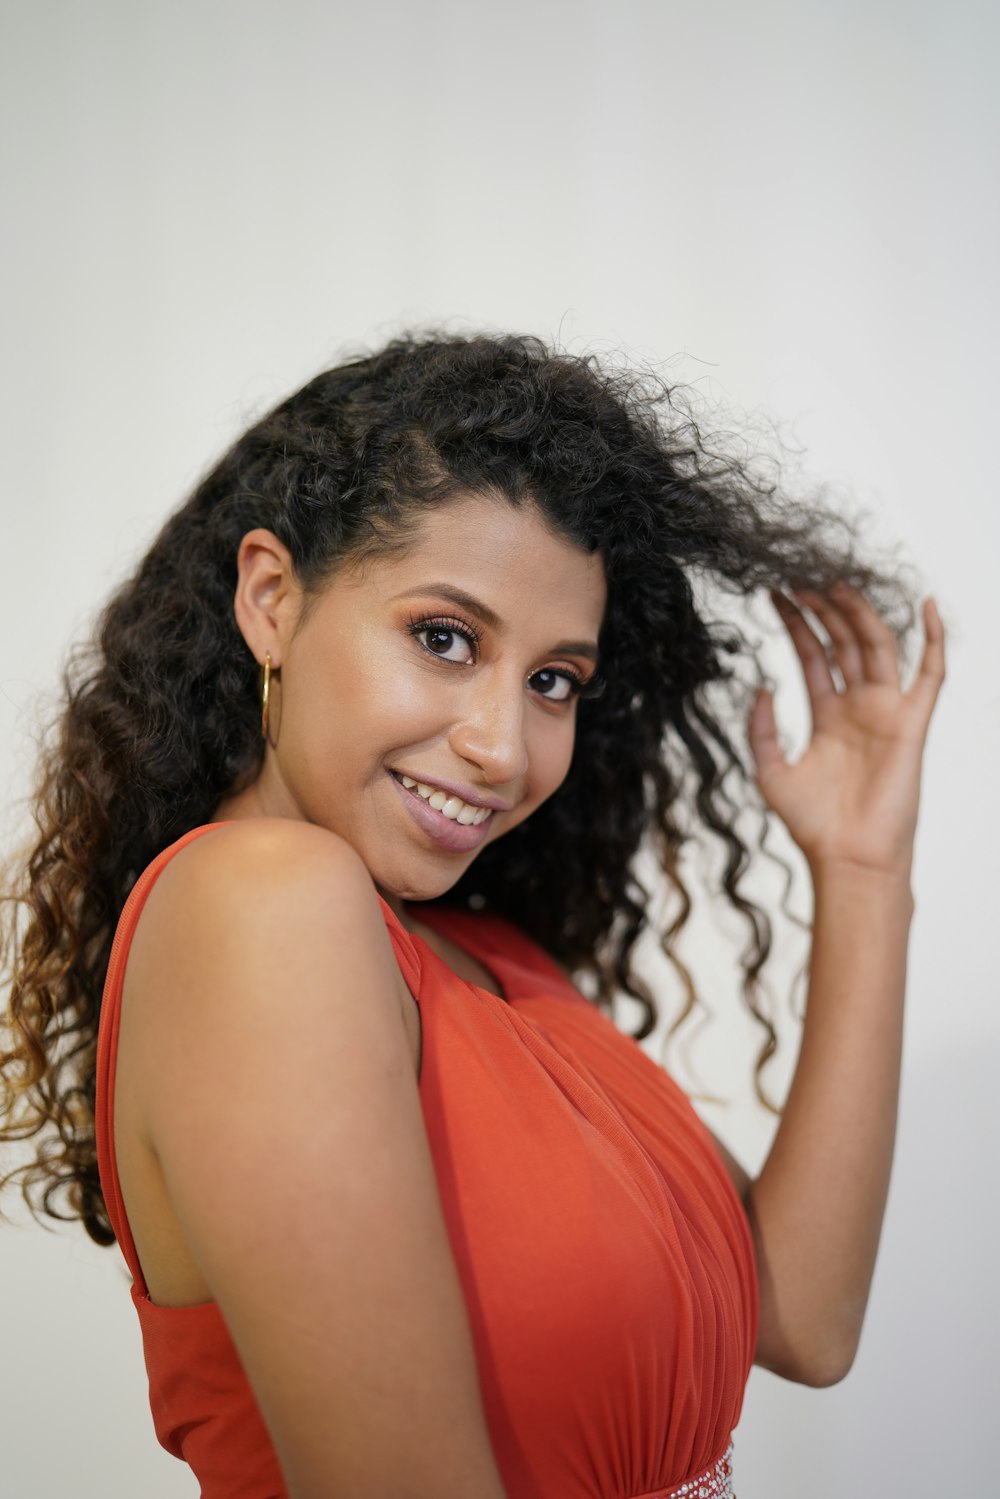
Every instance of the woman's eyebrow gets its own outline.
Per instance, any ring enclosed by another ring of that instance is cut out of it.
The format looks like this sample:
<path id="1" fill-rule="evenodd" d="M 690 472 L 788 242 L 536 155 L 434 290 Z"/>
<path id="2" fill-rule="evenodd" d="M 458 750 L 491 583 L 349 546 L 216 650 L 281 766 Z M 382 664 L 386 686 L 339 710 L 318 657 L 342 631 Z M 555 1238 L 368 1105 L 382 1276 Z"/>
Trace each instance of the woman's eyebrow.
<path id="1" fill-rule="evenodd" d="M 390 602 L 417 594 L 435 594 L 476 615 L 491 629 L 500 634 L 504 633 L 505 625 L 501 617 L 486 604 L 452 584 L 440 582 L 432 582 L 402 591 L 391 598 Z M 554 652 L 581 655 L 596 663 L 598 659 L 598 649 L 596 643 L 589 641 L 563 641 L 553 648 Z"/>

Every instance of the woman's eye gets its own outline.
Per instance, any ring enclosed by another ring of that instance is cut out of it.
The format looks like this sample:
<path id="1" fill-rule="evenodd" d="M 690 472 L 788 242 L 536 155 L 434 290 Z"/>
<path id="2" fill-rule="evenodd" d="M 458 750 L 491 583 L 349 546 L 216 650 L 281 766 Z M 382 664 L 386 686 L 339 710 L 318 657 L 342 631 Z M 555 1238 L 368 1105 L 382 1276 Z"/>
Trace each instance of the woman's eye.
<path id="1" fill-rule="evenodd" d="M 542 695 L 551 701 L 568 701 L 578 689 L 577 683 L 565 673 L 549 670 L 544 670 L 535 674 L 534 680 L 544 683 L 540 689 Z M 556 690 L 546 690 L 553 686 Z"/>
<path id="2" fill-rule="evenodd" d="M 465 636 L 455 629 L 438 626 L 429 626 L 415 632 L 419 640 L 426 636 L 425 649 L 445 660 L 468 661 L 474 659 L 471 643 Z M 456 648 L 467 653 L 463 656 L 453 654 Z"/>
<path id="3" fill-rule="evenodd" d="M 478 657 L 480 640 L 467 628 L 462 628 L 445 620 L 412 620 L 408 625 L 410 632 L 423 648 L 441 660 L 459 664 L 474 664 Z M 566 670 L 544 669 L 532 674 L 530 681 L 540 696 L 551 702 L 568 702 L 580 692 L 584 685 L 575 675 Z"/>

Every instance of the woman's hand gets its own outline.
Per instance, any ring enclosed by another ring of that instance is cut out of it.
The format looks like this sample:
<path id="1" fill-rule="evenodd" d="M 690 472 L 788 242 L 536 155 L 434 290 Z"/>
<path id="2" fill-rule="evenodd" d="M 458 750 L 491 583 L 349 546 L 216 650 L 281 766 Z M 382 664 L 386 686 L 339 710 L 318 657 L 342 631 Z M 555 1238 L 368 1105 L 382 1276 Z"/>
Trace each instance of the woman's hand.
<path id="1" fill-rule="evenodd" d="M 925 649 L 912 686 L 902 692 L 895 638 L 879 614 L 857 590 L 839 581 L 823 595 L 794 589 L 795 596 L 817 616 L 830 636 L 833 658 L 843 678 L 843 689 L 836 687 L 825 647 L 797 607 L 775 590 L 771 595 L 801 661 L 811 706 L 813 729 L 810 745 L 795 764 L 788 763 L 779 747 L 771 692 L 759 691 L 749 720 L 749 739 L 763 801 L 783 820 L 812 867 L 840 865 L 896 875 L 909 870 L 917 817 L 923 752 L 930 720 L 945 673 L 943 625 L 932 597 L 923 601 Z"/>

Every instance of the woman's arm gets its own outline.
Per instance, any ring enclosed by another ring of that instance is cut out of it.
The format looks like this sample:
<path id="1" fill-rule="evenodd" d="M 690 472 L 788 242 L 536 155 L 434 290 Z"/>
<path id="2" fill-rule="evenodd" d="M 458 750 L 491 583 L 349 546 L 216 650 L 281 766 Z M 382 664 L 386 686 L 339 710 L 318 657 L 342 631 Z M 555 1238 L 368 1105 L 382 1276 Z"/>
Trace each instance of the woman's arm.
<path id="1" fill-rule="evenodd" d="M 143 911 L 129 958 L 133 1032 L 146 1129 L 187 1243 L 223 1315 L 270 1433 L 292 1499 L 382 1499 L 397 1492 L 425 1499 L 504 1499 L 481 1403 L 472 1336 L 442 1211 L 399 1001 L 400 975 L 369 875 L 355 852 L 335 835 L 305 823 L 266 819 L 231 824 L 183 849 L 162 873 Z"/>
<path id="2" fill-rule="evenodd" d="M 762 793 L 807 855 L 815 893 L 810 979 L 801 1051 L 783 1117 L 763 1169 L 742 1193 L 757 1248 L 761 1293 L 760 1326 L 756 1362 L 788 1378 L 810 1384 L 830 1384 L 844 1376 L 854 1359 L 872 1278 L 888 1188 L 896 1124 L 908 936 L 914 905 L 909 882 L 924 741 L 944 672 L 944 631 L 932 602 L 924 602 L 926 641 L 922 663 L 910 691 L 901 693 L 894 638 L 876 612 L 855 590 L 839 585 L 826 596 L 798 594 L 825 625 L 844 686 L 835 685 L 825 649 L 796 606 L 774 597 L 801 660 L 813 714 L 813 739 L 801 760 L 790 766 L 779 750 L 769 693 L 759 696 L 749 730 Z"/>
<path id="3" fill-rule="evenodd" d="M 756 1246 L 761 1291 L 760 1328 L 755 1362 L 785 1377 L 808 1384 L 828 1385 L 845 1376 L 855 1356 L 874 1269 L 891 1170 L 897 1111 L 908 934 L 913 907 L 908 878 L 855 869 L 830 867 L 816 871 L 813 942 L 805 1024 L 800 1054 L 783 1117 L 764 1167 L 743 1196 Z"/>

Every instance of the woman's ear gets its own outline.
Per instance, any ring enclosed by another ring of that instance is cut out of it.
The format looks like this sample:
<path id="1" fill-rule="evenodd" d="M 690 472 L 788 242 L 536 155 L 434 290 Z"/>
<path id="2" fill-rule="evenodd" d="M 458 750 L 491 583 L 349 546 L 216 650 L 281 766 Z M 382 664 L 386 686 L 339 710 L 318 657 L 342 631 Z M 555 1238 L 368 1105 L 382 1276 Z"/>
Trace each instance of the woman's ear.
<path id="1" fill-rule="evenodd" d="M 269 653 L 273 670 L 280 668 L 283 646 L 291 636 L 301 603 L 301 588 L 295 578 L 291 556 L 286 546 L 269 529 L 257 528 L 243 535 L 238 552 L 238 579 L 234 599 L 234 614 L 242 635 L 256 660 L 261 664 Z"/>

